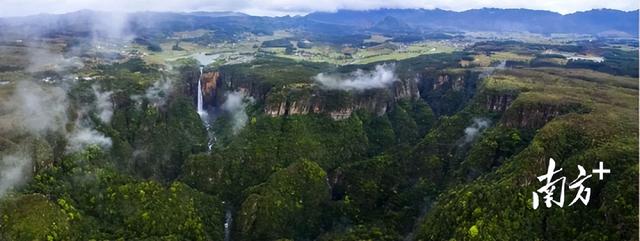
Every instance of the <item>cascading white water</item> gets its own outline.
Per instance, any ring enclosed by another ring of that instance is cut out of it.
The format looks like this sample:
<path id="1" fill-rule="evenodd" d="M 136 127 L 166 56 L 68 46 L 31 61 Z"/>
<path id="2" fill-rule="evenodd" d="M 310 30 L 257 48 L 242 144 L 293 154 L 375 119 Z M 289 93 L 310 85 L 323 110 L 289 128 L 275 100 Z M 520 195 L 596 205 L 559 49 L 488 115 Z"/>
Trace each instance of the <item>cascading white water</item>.
<path id="1" fill-rule="evenodd" d="M 206 113 L 203 107 L 203 102 L 202 83 L 201 85 L 202 80 L 203 70 L 203 66 L 200 66 L 200 75 L 198 81 L 197 100 L 197 112 L 202 118 Z"/>
<path id="2" fill-rule="evenodd" d="M 233 220 L 232 211 L 230 208 L 226 208 L 225 214 L 224 229 L 224 241 L 231 241 L 231 227 Z"/>
<path id="3" fill-rule="evenodd" d="M 204 124 L 207 131 L 208 136 L 208 140 L 207 147 L 210 152 L 212 148 L 215 141 L 215 137 L 212 132 L 211 134 L 211 129 L 210 120 L 208 114 L 204 109 L 203 104 L 204 106 L 203 99 L 203 89 L 202 85 L 203 71 L 204 66 L 201 65 L 199 69 L 200 69 L 200 75 L 198 80 L 197 99 L 197 112 Z"/>

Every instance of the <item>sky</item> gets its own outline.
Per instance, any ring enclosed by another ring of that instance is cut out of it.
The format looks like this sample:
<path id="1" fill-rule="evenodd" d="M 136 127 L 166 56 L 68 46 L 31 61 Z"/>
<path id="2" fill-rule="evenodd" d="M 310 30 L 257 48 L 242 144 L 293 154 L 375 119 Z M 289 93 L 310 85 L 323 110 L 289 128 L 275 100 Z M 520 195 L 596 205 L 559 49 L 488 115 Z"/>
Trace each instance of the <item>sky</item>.
<path id="1" fill-rule="evenodd" d="M 486 7 L 507 8 L 523 8 L 554 11 L 564 14 L 599 8 L 606 8 L 624 10 L 637 10 L 640 3 L 636 0 L 615 0 L 611 1 L 595 0 L 318 0 L 273 0 L 269 1 L 263 0 L 0 0 L 0 16 L 4 17 L 11 16 L 21 16 L 45 13 L 65 13 L 85 9 L 122 12 L 149 11 L 168 11 L 179 12 L 202 11 L 233 11 L 246 13 L 251 15 L 268 16 L 301 15 L 316 11 L 332 12 L 343 9 L 362 10 L 385 8 L 419 8 L 432 9 L 436 8 L 459 11 Z"/>

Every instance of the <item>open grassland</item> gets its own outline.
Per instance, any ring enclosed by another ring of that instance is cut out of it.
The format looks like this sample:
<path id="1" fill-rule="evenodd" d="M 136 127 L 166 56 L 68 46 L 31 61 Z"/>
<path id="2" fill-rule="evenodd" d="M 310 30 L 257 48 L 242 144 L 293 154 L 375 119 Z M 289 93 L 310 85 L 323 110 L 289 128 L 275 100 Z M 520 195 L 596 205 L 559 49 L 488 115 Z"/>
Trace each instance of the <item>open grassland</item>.
<path id="1" fill-rule="evenodd" d="M 460 49 L 446 42 L 434 41 L 427 41 L 406 45 L 402 45 L 399 49 L 386 53 L 380 51 L 375 49 L 369 50 L 370 48 L 358 51 L 355 55 L 356 60 L 351 63 L 358 64 L 364 64 L 388 60 L 401 60 L 427 54 L 449 53 Z"/>
<path id="2" fill-rule="evenodd" d="M 276 56 L 285 58 L 315 62 L 324 62 L 341 65 L 344 64 L 366 64 L 375 62 L 407 59 L 422 55 L 444 53 L 449 53 L 461 49 L 461 47 L 455 45 L 444 41 L 423 41 L 410 44 L 388 42 L 369 47 L 359 48 L 344 48 L 340 49 L 332 46 L 322 45 L 317 46 L 307 49 L 299 49 L 294 52 L 289 54 L 285 52 L 285 48 L 273 48 L 263 49 L 264 51 L 275 54 Z M 377 41 L 383 40 L 378 37 L 371 37 Z"/>
<path id="3" fill-rule="evenodd" d="M 492 62 L 499 61 L 504 61 L 508 60 L 517 61 L 527 62 L 535 58 L 531 55 L 526 55 L 518 54 L 511 52 L 494 52 L 489 55 L 481 54 L 475 55 L 472 63 L 478 66 L 484 67 L 489 66 Z"/>

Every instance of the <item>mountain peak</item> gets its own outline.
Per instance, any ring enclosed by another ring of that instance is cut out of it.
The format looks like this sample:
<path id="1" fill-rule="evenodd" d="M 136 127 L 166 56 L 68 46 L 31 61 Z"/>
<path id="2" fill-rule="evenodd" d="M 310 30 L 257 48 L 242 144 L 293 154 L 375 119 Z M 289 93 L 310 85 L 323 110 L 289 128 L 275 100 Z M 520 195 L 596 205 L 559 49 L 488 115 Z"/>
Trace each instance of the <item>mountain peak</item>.
<path id="1" fill-rule="evenodd" d="M 410 29 L 409 25 L 406 23 L 394 17 L 390 16 L 386 16 L 383 20 L 380 21 L 373 26 L 373 29 L 379 30 L 390 31 L 399 31 L 406 30 Z"/>

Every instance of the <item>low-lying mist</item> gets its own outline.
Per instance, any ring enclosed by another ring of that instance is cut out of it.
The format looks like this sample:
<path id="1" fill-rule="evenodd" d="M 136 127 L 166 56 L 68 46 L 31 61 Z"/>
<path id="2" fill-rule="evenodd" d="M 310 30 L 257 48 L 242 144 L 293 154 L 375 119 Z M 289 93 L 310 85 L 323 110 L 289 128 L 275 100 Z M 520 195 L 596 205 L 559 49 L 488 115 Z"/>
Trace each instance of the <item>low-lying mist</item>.
<path id="1" fill-rule="evenodd" d="M 7 138 L 14 136 L 19 136 L 25 134 L 37 137 L 44 137 L 47 133 L 54 132 L 64 132 L 67 121 L 67 111 L 68 101 L 66 97 L 66 93 L 61 87 L 47 86 L 43 86 L 30 81 L 21 81 L 17 82 L 12 94 L 7 100 L 0 103 L 0 108 L 3 112 L 0 116 L 0 134 Z M 13 148 L 4 152 L 0 158 L 0 197 L 12 188 L 18 186 L 30 177 L 33 164 L 30 151 L 20 147 L 21 143 L 17 143 L 17 148 Z"/>
<path id="2" fill-rule="evenodd" d="M 31 167 L 32 163 L 31 158 L 23 153 L 18 152 L 5 155 L 0 160 L 0 197 L 4 196 L 11 188 L 21 185 L 26 180 L 25 176 L 30 176 Z"/>
<path id="3" fill-rule="evenodd" d="M 0 197 L 19 186 L 31 177 L 35 163 L 52 161 L 52 157 L 41 158 L 31 150 L 32 138 L 37 139 L 50 150 L 53 143 L 47 143 L 47 137 L 53 133 L 67 140 L 63 151 L 70 153 L 81 151 L 92 144 L 104 148 L 111 148 L 112 140 L 95 128 L 99 123 L 110 124 L 114 111 L 112 91 L 104 91 L 96 82 L 86 94 L 93 94 L 92 101 L 76 103 L 69 94 L 78 81 L 88 81 L 74 76 L 72 72 L 86 67 L 81 57 L 86 50 L 84 46 L 88 45 L 96 49 L 101 49 L 107 41 L 115 40 L 119 43 L 127 43 L 136 37 L 130 33 L 128 14 L 81 11 L 70 14 L 70 22 L 58 23 L 54 16 L 36 22 L 37 26 L 30 26 L 22 33 L 16 31 L 11 40 L 25 38 L 21 62 L 17 64 L 24 69 L 24 77 L 13 79 L 2 86 L 4 95 L 0 101 L 0 140 L 8 144 L 5 149 L 0 149 Z M 27 40 L 47 35 L 55 27 L 74 26 L 91 34 L 79 44 L 71 43 L 63 49 L 54 44 Z M 162 93 L 171 87 L 165 82 L 157 82 L 147 92 L 145 96 L 154 104 L 164 104 L 164 97 Z M 29 80 L 28 76 L 38 78 L 43 78 L 41 82 Z M 17 22 L 13 26 L 19 29 L 21 23 Z M 89 22 L 84 20 L 89 15 Z"/>
<path id="4" fill-rule="evenodd" d="M 369 72 L 359 69 L 345 76 L 335 75 L 330 75 L 323 73 L 316 75 L 314 79 L 322 88 L 329 89 L 335 89 L 351 91 L 352 90 L 358 91 L 362 90 L 380 88 L 385 88 L 391 86 L 392 83 L 397 80 L 397 76 L 395 74 L 395 64 L 381 64 L 375 66 L 375 70 Z"/>
<path id="5" fill-rule="evenodd" d="M 234 134 L 237 134 L 246 124 L 248 120 L 248 116 L 245 110 L 248 104 L 253 102 L 255 100 L 251 97 L 247 97 L 245 93 L 238 91 L 226 93 L 226 99 L 221 108 L 230 114 L 232 123 L 232 130 Z"/>
<path id="6" fill-rule="evenodd" d="M 47 131 L 63 131 L 67 120 L 68 99 L 65 90 L 59 87 L 53 86 L 43 86 L 30 81 L 18 81 L 12 94 L 7 101 L 0 103 L 0 107 L 3 111 L 3 115 L 0 116 L 0 131 L 4 133 L 12 131 L 26 132 L 33 135 L 40 136 L 44 135 Z"/>
<path id="7" fill-rule="evenodd" d="M 173 87 L 173 81 L 170 79 L 162 79 L 164 80 L 159 80 L 155 82 L 152 86 L 147 89 L 145 93 L 145 97 L 152 103 L 157 106 L 163 106 L 166 102 L 167 96 L 171 91 Z"/>
<path id="8" fill-rule="evenodd" d="M 102 92 L 96 85 L 92 86 L 93 92 L 96 98 L 96 105 L 95 105 L 98 116 L 104 123 L 110 123 L 111 119 L 113 115 L 113 103 L 111 99 L 113 92 L 109 91 Z"/>
<path id="9" fill-rule="evenodd" d="M 76 124 L 76 129 L 67 135 L 69 142 L 67 148 L 68 151 L 73 152 L 81 151 L 87 147 L 91 145 L 96 145 L 102 148 L 107 148 L 111 147 L 112 141 L 110 138 L 92 128 L 88 125 L 84 126 L 80 124 Z"/>
<path id="10" fill-rule="evenodd" d="M 108 124 L 113 114 L 111 99 L 111 92 L 100 92 L 97 87 L 93 86 L 93 92 L 96 100 L 92 103 L 82 103 L 77 113 L 78 117 L 74 120 L 70 120 L 70 100 L 65 89 L 59 86 L 48 84 L 43 84 L 27 80 L 17 81 L 11 95 L 4 101 L 0 103 L 0 133 L 6 138 L 12 138 L 20 140 L 27 136 L 44 139 L 49 133 L 59 133 L 66 137 L 67 141 L 66 152 L 71 153 L 83 150 L 90 145 L 97 145 L 103 148 L 109 148 L 112 140 L 95 129 L 89 116 L 93 112 L 102 121 Z M 22 183 L 30 177 L 33 169 L 32 153 L 26 148 L 12 148 L 4 152 L 0 158 L 0 196 L 5 194 L 10 189 Z M 22 142 L 17 142 L 15 146 L 20 147 Z"/>
<path id="11" fill-rule="evenodd" d="M 476 139 L 480 133 L 481 133 L 487 128 L 491 125 L 491 121 L 489 119 L 483 118 L 473 118 L 473 123 L 469 126 L 464 129 L 465 136 L 463 138 L 463 143 L 461 144 L 466 144 L 470 143 Z"/>

